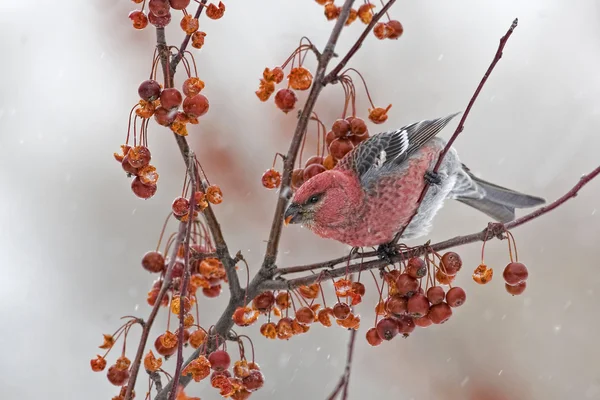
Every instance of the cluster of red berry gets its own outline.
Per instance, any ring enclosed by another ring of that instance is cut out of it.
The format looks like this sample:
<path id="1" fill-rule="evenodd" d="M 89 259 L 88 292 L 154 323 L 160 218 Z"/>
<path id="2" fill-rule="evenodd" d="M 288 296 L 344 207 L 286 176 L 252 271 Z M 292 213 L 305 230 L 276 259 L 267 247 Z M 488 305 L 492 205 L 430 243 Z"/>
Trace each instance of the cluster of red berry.
<path id="1" fill-rule="evenodd" d="M 285 113 L 293 110 L 297 101 L 297 97 L 294 90 L 298 90 L 303 91 L 309 89 L 312 83 L 313 78 L 311 72 L 301 65 L 297 67 L 292 67 L 287 77 L 289 87 L 280 89 L 274 97 L 275 105 Z M 272 69 L 266 68 L 263 72 L 263 78 L 261 78 L 259 88 L 255 93 L 260 100 L 266 102 L 275 91 L 275 85 L 281 83 L 284 78 L 284 69 L 289 61 L 294 58 L 296 54 L 300 55 L 305 46 L 301 45 L 281 67 L 276 67 Z"/>
<path id="2" fill-rule="evenodd" d="M 199 23 L 198 19 L 187 13 L 186 8 L 190 4 L 190 0 L 152 0 L 148 1 L 148 10 L 147 15 L 144 9 L 146 4 L 146 0 L 133 0 L 134 3 L 143 3 L 141 10 L 134 10 L 130 12 L 129 17 L 135 29 L 144 29 L 148 24 L 148 22 L 158 28 L 162 28 L 168 25 L 171 21 L 171 9 L 183 11 L 183 16 L 180 25 L 187 35 L 192 35 L 192 43 L 196 40 L 193 36 L 202 36 L 202 41 L 204 36 L 203 32 L 198 32 Z M 212 19 L 219 19 L 224 15 L 225 9 L 225 5 L 220 1 L 218 6 L 212 3 L 206 7 L 206 15 Z"/>
<path id="3" fill-rule="evenodd" d="M 117 162 L 121 163 L 123 170 L 127 173 L 128 177 L 135 177 L 132 182 L 131 188 L 135 195 L 141 198 L 146 199 L 150 198 L 156 193 L 157 187 L 157 183 L 159 176 L 154 166 L 150 165 L 151 157 L 150 150 L 145 146 L 137 146 L 131 147 L 128 145 L 121 145 L 121 153 L 113 153 Z"/>

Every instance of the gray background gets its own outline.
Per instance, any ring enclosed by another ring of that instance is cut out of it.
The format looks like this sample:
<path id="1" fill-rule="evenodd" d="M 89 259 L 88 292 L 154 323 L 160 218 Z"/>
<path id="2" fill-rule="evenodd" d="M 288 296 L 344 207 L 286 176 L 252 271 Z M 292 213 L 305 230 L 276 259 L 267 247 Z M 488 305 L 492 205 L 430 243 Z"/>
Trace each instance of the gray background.
<path id="1" fill-rule="evenodd" d="M 112 156 L 124 139 L 128 112 L 137 99 L 136 87 L 149 73 L 154 37 L 153 28 L 135 32 L 126 16 L 134 4 L 123 0 L 43 2 L 1 0 L 0 5 L 0 239 L 0 383 L 1 399 L 108 399 L 118 392 L 101 375 L 90 372 L 89 361 L 97 352 L 102 333 L 115 330 L 121 315 L 149 313 L 144 298 L 153 278 L 139 268 L 140 255 L 155 246 L 162 221 L 181 186 L 184 169 L 170 132 L 152 123 L 149 143 L 160 175 L 158 194 L 148 202 L 133 197 L 127 180 Z M 404 23 L 405 33 L 399 41 L 378 41 L 371 36 L 351 64 L 363 72 L 378 106 L 394 103 L 387 123 L 371 130 L 394 128 L 421 119 L 441 116 L 464 108 L 493 55 L 500 37 L 517 15 L 521 22 L 456 145 L 465 163 L 489 180 L 554 200 L 598 163 L 600 104 L 598 100 L 600 52 L 599 11 L 597 1 L 516 1 L 490 2 L 466 1 L 398 1 L 390 14 Z M 370 295 L 358 309 L 363 317 L 352 378 L 350 398 L 441 399 L 600 399 L 597 303 L 598 292 L 599 181 L 591 184 L 577 198 L 551 214 L 515 231 L 521 258 L 530 268 L 529 286 L 524 296 L 512 297 L 505 293 L 500 274 L 508 259 L 506 243 L 489 243 L 485 261 L 498 272 L 491 285 L 477 287 L 468 274 L 479 262 L 480 244 L 460 248 L 466 271 L 457 280 L 468 292 L 468 301 L 446 325 L 418 331 L 407 340 L 395 340 L 374 349 L 362 339 L 373 318 L 374 286 L 366 279 Z M 260 178 L 276 151 L 286 151 L 295 120 L 254 96 L 263 68 L 281 63 L 304 34 L 322 47 L 332 27 L 314 1 L 229 1 L 222 21 L 201 20 L 201 28 L 207 32 L 205 48 L 195 54 L 212 108 L 188 136 L 211 179 L 222 186 L 226 201 L 216 209 L 232 250 L 241 249 L 255 272 L 264 249 L 276 194 L 261 187 Z M 243 331 L 252 336 L 268 383 L 252 398 L 321 399 L 330 392 L 342 371 L 348 334 L 340 328 L 313 327 L 310 333 L 287 342 L 263 340 L 255 325 Z M 318 238 L 295 226 L 284 230 L 279 265 L 318 261 L 345 253 L 345 246 Z M 483 229 L 487 217 L 454 202 L 442 209 L 430 238 L 438 240 Z M 321 98 L 316 111 L 330 125 L 341 111 L 342 91 L 331 86 Z M 224 306 L 225 297 L 202 301 L 202 324 L 212 325 Z M 343 55 L 364 27 L 358 22 L 343 32 L 337 51 Z M 188 393 L 217 400 L 218 394 L 203 383 L 192 385 Z M 168 31 L 169 44 L 178 44 L 182 37 L 177 16 Z M 366 117 L 366 100 L 360 88 L 359 113 Z M 143 399 L 145 380 L 141 378 L 137 397 Z M 447 138 L 455 123 L 443 132 Z"/>

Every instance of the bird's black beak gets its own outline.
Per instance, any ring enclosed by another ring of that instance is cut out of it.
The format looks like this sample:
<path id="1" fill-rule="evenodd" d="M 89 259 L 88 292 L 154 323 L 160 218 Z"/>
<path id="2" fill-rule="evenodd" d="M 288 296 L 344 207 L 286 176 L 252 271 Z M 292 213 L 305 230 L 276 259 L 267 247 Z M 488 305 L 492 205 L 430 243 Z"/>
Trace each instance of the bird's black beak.
<path id="1" fill-rule="evenodd" d="M 284 214 L 284 221 L 285 225 L 301 223 L 302 219 L 301 206 L 295 203 L 291 203 L 287 208 Z"/>

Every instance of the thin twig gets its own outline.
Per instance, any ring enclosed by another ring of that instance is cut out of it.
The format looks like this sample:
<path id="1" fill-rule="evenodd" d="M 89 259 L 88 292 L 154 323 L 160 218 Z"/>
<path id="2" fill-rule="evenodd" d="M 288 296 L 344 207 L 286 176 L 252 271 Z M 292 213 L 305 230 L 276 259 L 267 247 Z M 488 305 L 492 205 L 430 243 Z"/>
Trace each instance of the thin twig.
<path id="1" fill-rule="evenodd" d="M 371 21 L 364 30 L 356 42 L 349 51 L 336 66 L 325 77 L 323 81 L 324 84 L 335 83 L 339 78 L 339 74 L 341 71 L 360 48 L 368 35 L 377 23 L 395 2 L 397 0 L 389 0 L 380 11 L 373 16 Z"/>
<path id="2" fill-rule="evenodd" d="M 452 145 L 456 139 L 464 129 L 464 124 L 469 114 L 483 87 L 496 65 L 503 55 L 503 50 L 507 42 L 518 24 L 518 19 L 515 19 L 506 33 L 501 39 L 497 50 L 492 61 L 481 80 L 470 100 L 465 110 L 455 131 L 441 152 L 435 165 L 432 171 L 433 173 L 437 172 L 444 158 L 452 146 Z M 393 241 L 394 243 L 398 243 L 404 232 L 417 214 L 421 203 L 425 197 L 430 185 L 426 183 L 417 201 L 417 206 L 414 213 L 404 226 L 402 230 L 397 233 Z"/>
<path id="3" fill-rule="evenodd" d="M 342 395 L 342 400 L 346 400 L 347 398 L 348 388 L 351 369 L 353 357 L 356 334 L 357 330 L 351 329 L 347 352 L 347 356 L 345 368 L 344 372 L 340 378 L 339 381 L 334 390 L 327 399 L 332 400 L 337 398 L 341 391 Z"/>
<path id="4" fill-rule="evenodd" d="M 177 257 L 177 251 L 184 237 L 186 230 L 186 223 L 180 223 L 179 228 L 171 254 L 168 267 L 160 290 L 150 314 L 143 328 L 140 340 L 134 361 L 132 362 L 130 376 L 125 397 L 125 400 L 131 400 L 132 391 L 134 389 L 145 347 L 154 321 L 161 306 L 162 300 L 167 293 L 171 282 L 172 271 Z"/>
<path id="5" fill-rule="evenodd" d="M 297 155 L 308 125 L 313 110 L 320 93 L 326 84 L 324 79 L 326 70 L 329 63 L 334 54 L 335 46 L 349 14 L 354 0 L 346 0 L 343 6 L 326 45 L 320 57 L 310 93 L 300 115 L 289 149 L 285 158 L 282 179 L 280 196 L 277 203 L 272 223 L 265 257 L 261 269 L 264 273 L 272 269 L 276 261 L 281 233 L 285 208 L 291 195 L 290 185 L 292 172 Z"/>
<path id="6" fill-rule="evenodd" d="M 177 67 L 183 56 L 191 38 L 191 35 L 186 35 L 180 46 L 177 54 L 172 59 L 170 67 L 171 71 L 175 72 Z M 200 16 L 208 0 L 202 0 L 199 4 L 196 12 L 194 16 L 195 19 L 199 19 Z"/>
<path id="7" fill-rule="evenodd" d="M 391 257 L 393 262 L 398 262 L 410 256 L 418 256 L 431 251 L 437 252 L 467 244 L 491 239 L 498 236 L 498 233 L 506 229 L 514 229 L 543 215 L 555 209 L 576 196 L 581 189 L 600 174 L 600 166 L 581 178 L 576 185 L 565 194 L 553 202 L 507 224 L 493 223 L 480 232 L 468 235 L 460 236 L 425 247 L 417 248 L 402 252 Z M 333 278 L 343 276 L 349 273 L 384 267 L 389 263 L 385 260 L 373 260 L 323 271 L 319 274 L 314 274 L 289 280 L 274 280 L 264 281 L 260 287 L 260 291 L 271 290 L 289 290 L 304 285 L 309 285 L 320 279 Z M 311 269 L 305 268 L 308 266 L 290 267 L 293 271 L 304 271 L 322 269 L 318 264 L 311 264 Z M 278 275 L 284 274 L 288 268 L 278 269 Z M 334 260 L 343 263 L 342 259 L 348 261 L 347 257 Z M 320 264 L 329 266 L 331 261 Z M 369 255 L 376 255 L 372 251 Z"/>

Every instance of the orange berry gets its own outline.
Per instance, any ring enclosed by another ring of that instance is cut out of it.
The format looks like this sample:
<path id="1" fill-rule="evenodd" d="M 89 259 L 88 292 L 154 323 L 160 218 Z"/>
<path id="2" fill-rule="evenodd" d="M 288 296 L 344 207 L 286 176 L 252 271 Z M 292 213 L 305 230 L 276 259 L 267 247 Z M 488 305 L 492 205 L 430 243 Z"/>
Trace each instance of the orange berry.
<path id="1" fill-rule="evenodd" d="M 319 284 L 315 283 L 308 286 L 304 285 L 299 287 L 298 290 L 299 294 L 303 297 L 307 299 L 314 299 L 318 297 L 320 293 L 320 288 Z"/>
<path id="2" fill-rule="evenodd" d="M 156 185 L 160 175 L 156 172 L 156 168 L 151 165 L 146 165 L 138 170 L 137 175 L 143 185 Z"/>
<path id="3" fill-rule="evenodd" d="M 372 9 L 376 6 L 370 3 L 367 3 L 362 5 L 358 8 L 358 16 L 361 21 L 365 24 L 369 24 L 371 21 L 373 17 Z"/>
<path id="4" fill-rule="evenodd" d="M 313 77 L 309 70 L 303 67 L 297 67 L 291 69 L 290 73 L 288 76 L 288 80 L 292 89 L 299 90 L 306 90 L 310 87 L 312 83 Z"/>
<path id="5" fill-rule="evenodd" d="M 486 264 L 480 264 L 474 271 L 472 275 L 473 280 L 478 283 L 481 284 L 485 284 L 492 280 L 493 276 L 493 269 L 491 268 L 487 268 Z"/>
<path id="6" fill-rule="evenodd" d="M 293 90 L 289 89 L 280 89 L 275 96 L 275 103 L 277 107 L 287 114 L 290 111 L 294 109 L 297 99 L 296 95 Z"/>
<path id="7" fill-rule="evenodd" d="M 221 2 L 220 1 L 218 6 L 217 6 L 212 3 L 207 6 L 206 11 L 206 15 L 210 18 L 214 20 L 219 19 L 224 15 L 225 9 L 225 5 Z"/>
<path id="8" fill-rule="evenodd" d="M 277 294 L 275 301 L 278 306 L 282 309 L 286 309 L 290 307 L 291 303 L 290 301 L 289 294 L 286 292 L 281 292 Z"/>
<path id="9" fill-rule="evenodd" d="M 326 307 L 318 312 L 317 317 L 318 322 L 319 322 L 326 327 L 330 327 L 332 324 L 330 317 L 333 316 L 333 309 L 329 307 Z"/>
<path id="10" fill-rule="evenodd" d="M 384 23 L 380 22 L 378 22 L 374 27 L 373 32 L 376 37 L 381 40 L 388 38 L 392 33 L 391 29 Z"/>
<path id="11" fill-rule="evenodd" d="M 281 184 L 281 176 L 280 172 L 279 172 L 274 169 L 269 169 L 263 174 L 262 179 L 262 183 L 265 188 L 269 189 L 273 189 L 278 188 Z"/>
<path id="12" fill-rule="evenodd" d="M 139 103 L 138 103 L 140 107 L 135 109 L 136 115 L 137 115 L 142 118 L 149 118 L 153 116 L 155 109 L 154 103 L 143 100 L 140 100 Z"/>
<path id="13" fill-rule="evenodd" d="M 357 19 L 358 15 L 358 11 L 352 8 L 346 21 L 345 24 L 347 26 L 351 24 Z"/>
<path id="14" fill-rule="evenodd" d="M 387 113 L 392 106 L 391 103 L 386 109 L 379 107 L 373 109 L 369 109 L 369 118 L 372 122 L 376 124 L 380 124 L 386 121 L 388 117 Z"/>
<path id="15" fill-rule="evenodd" d="M 140 30 L 145 28 L 148 24 L 148 18 L 144 12 L 139 10 L 135 10 L 129 13 L 129 18 L 132 22 L 134 28 Z"/>
<path id="16" fill-rule="evenodd" d="M 403 31 L 403 27 L 401 23 L 396 20 L 392 20 L 386 23 L 386 27 L 389 32 L 388 37 L 390 39 L 397 39 L 402 35 Z"/>
<path id="17" fill-rule="evenodd" d="M 259 88 L 255 93 L 259 99 L 260 100 L 264 102 L 268 100 L 275 90 L 275 86 L 274 82 L 265 80 L 266 79 L 261 79 L 260 81 Z"/>
<path id="18" fill-rule="evenodd" d="M 202 329 L 198 329 L 190 334 L 189 340 L 189 344 L 194 348 L 196 349 L 198 348 L 206 342 L 207 335 L 205 331 Z"/>
<path id="19" fill-rule="evenodd" d="M 326 17 L 327 20 L 333 20 L 338 18 L 341 12 L 341 7 L 336 6 L 332 1 L 331 3 L 329 3 L 325 4 L 324 9 L 324 13 Z"/>
<path id="20" fill-rule="evenodd" d="M 443 285 L 449 285 L 455 278 L 455 276 L 449 276 L 443 273 L 442 269 L 438 269 L 436 273 L 435 277 L 438 282 L 439 283 Z"/>
<path id="21" fill-rule="evenodd" d="M 116 368 L 121 371 L 127 370 L 131 364 L 131 362 L 127 357 L 123 356 L 122 356 L 118 358 L 115 364 Z"/>
<path id="22" fill-rule="evenodd" d="M 277 329 L 276 325 L 272 322 L 267 322 L 269 323 L 265 323 L 261 326 L 260 331 L 262 335 L 269 339 L 275 339 L 277 336 Z"/>
<path id="23" fill-rule="evenodd" d="M 201 49 L 203 46 L 205 42 L 206 33 L 201 31 L 196 31 L 191 35 L 192 47 L 193 47 L 197 49 Z"/>
<path id="24" fill-rule="evenodd" d="M 193 97 L 199 93 L 203 90 L 205 86 L 204 82 L 197 77 L 190 77 L 183 82 L 182 89 L 183 92 L 186 97 Z"/>
<path id="25" fill-rule="evenodd" d="M 326 170 L 330 170 L 334 168 L 336 166 L 337 162 L 335 158 L 330 154 L 324 159 L 323 163 L 323 167 L 324 166 Z"/>
<path id="26" fill-rule="evenodd" d="M 199 382 L 203 379 L 209 376 L 211 372 L 211 363 L 204 355 L 200 355 L 199 357 L 193 360 L 183 369 L 182 374 L 183 376 L 192 375 L 193 381 Z"/>
<path id="27" fill-rule="evenodd" d="M 212 185 L 207 188 L 206 193 L 206 197 L 209 202 L 213 204 L 219 204 L 222 202 L 223 198 L 222 192 L 219 186 L 215 185 Z"/>
<path id="28" fill-rule="evenodd" d="M 110 349 L 115 344 L 115 340 L 113 336 L 108 334 L 103 334 L 103 341 L 102 345 L 99 346 L 100 349 Z"/>
<path id="29" fill-rule="evenodd" d="M 266 68 L 263 72 L 263 77 L 265 81 L 270 82 L 277 84 L 281 83 L 284 77 L 284 73 L 282 68 L 278 67 L 276 67 L 271 70 L 272 69 Z"/>
<path id="30" fill-rule="evenodd" d="M 197 31 L 199 27 L 199 23 L 198 19 L 189 14 L 186 14 L 182 19 L 180 23 L 180 27 L 185 31 L 187 35 L 190 35 Z"/>
<path id="31" fill-rule="evenodd" d="M 232 318 L 235 324 L 239 326 L 248 326 L 255 322 L 258 319 L 259 313 L 257 310 L 253 310 L 249 307 L 238 307 L 234 312 Z"/>
<path id="32" fill-rule="evenodd" d="M 286 317 L 279 320 L 276 326 L 277 334 L 278 339 L 286 340 L 292 337 L 293 335 L 292 319 L 287 317 Z"/>
<path id="33" fill-rule="evenodd" d="M 94 372 L 99 372 L 105 369 L 107 363 L 103 356 L 97 355 L 97 358 L 93 359 L 90 361 L 91 367 Z"/>

